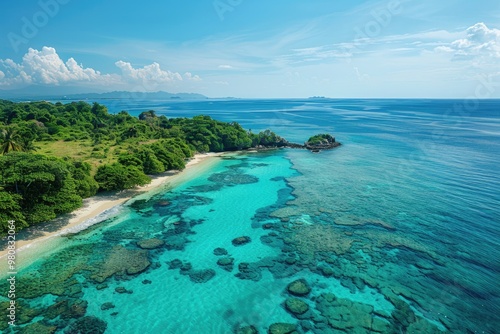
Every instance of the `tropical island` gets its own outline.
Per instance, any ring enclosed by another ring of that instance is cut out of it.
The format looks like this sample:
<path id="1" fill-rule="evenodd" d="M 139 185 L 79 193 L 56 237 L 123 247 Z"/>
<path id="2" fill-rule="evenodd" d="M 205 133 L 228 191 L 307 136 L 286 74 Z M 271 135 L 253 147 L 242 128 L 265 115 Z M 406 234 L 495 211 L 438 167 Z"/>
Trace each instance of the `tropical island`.
<path id="1" fill-rule="evenodd" d="M 50 220 L 81 207 L 83 199 L 91 197 L 100 192 L 119 191 L 145 185 L 151 182 L 151 176 L 161 174 L 167 171 L 184 169 L 188 160 L 196 153 L 236 151 L 250 149 L 289 148 L 304 148 L 315 152 L 340 146 L 330 134 L 322 134 L 311 137 L 304 145 L 291 143 L 269 130 L 253 133 L 244 129 L 236 122 L 222 122 L 202 115 L 191 118 L 169 118 L 157 115 L 153 110 L 143 112 L 136 118 L 124 111 L 114 114 L 108 113 L 107 108 L 97 103 L 75 102 L 66 104 L 44 102 L 15 102 L 0 100 L 0 235 L 5 235 L 8 229 L 8 220 L 15 220 L 18 231 L 30 226 Z"/>

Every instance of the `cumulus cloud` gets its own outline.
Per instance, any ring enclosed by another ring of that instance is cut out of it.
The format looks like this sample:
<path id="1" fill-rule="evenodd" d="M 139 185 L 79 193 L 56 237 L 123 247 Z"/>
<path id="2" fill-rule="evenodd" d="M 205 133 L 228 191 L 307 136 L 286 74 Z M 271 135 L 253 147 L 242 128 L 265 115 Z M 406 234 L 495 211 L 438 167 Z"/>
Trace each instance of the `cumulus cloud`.
<path id="1" fill-rule="evenodd" d="M 85 68 L 77 63 L 72 57 L 65 62 L 61 59 L 54 48 L 48 47 L 43 47 L 41 51 L 30 48 L 23 57 L 22 61 L 19 65 L 10 59 L 0 60 L 0 64 L 6 69 L 0 85 L 8 86 L 18 84 L 40 84 L 59 85 L 63 83 L 78 81 L 92 81 L 97 79 L 102 75 L 97 71 L 91 68 Z"/>
<path id="2" fill-rule="evenodd" d="M 186 80 L 195 81 L 201 81 L 201 78 L 197 75 L 193 75 L 192 73 L 188 72 L 187 71 L 184 75 L 184 77 Z"/>
<path id="3" fill-rule="evenodd" d="M 130 62 L 118 61 L 114 64 L 120 69 L 121 74 L 104 74 L 91 68 L 87 68 L 80 64 L 73 58 L 63 61 L 53 47 L 43 47 L 41 51 L 30 48 L 19 64 L 10 59 L 0 60 L 0 87 L 12 88 L 30 85 L 48 85 L 57 86 L 67 84 L 81 85 L 87 83 L 96 86 L 118 89 L 128 89 L 145 91 L 166 88 L 165 84 L 172 84 L 177 82 L 190 81 L 194 82 L 201 81 L 200 77 L 189 72 L 183 74 L 162 69 L 157 62 L 135 69 Z"/>
<path id="4" fill-rule="evenodd" d="M 141 68 L 134 68 L 129 62 L 125 62 L 120 60 L 114 64 L 122 71 L 122 78 L 127 81 L 131 81 L 135 83 L 154 83 L 158 84 L 176 81 L 181 81 L 183 80 L 182 76 L 178 73 L 171 72 L 167 70 L 162 70 L 159 64 L 155 62 L 150 65 L 147 65 Z"/>
<path id="5" fill-rule="evenodd" d="M 219 65 L 218 68 L 221 69 L 233 69 L 233 66 L 229 65 Z"/>
<path id="6" fill-rule="evenodd" d="M 447 45 L 443 45 L 436 48 L 435 51 L 450 53 L 459 58 L 488 57 L 500 59 L 500 30 L 495 28 L 491 29 L 481 22 L 470 27 L 465 31 L 466 35 L 466 38 L 456 40 Z"/>

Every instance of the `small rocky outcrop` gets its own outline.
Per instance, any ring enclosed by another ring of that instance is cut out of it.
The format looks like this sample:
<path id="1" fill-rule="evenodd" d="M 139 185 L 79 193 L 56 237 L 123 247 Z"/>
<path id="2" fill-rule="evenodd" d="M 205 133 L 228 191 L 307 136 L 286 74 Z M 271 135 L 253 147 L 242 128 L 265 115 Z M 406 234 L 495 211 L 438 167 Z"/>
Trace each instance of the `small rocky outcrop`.
<path id="1" fill-rule="evenodd" d="M 251 238 L 247 236 L 243 236 L 236 238 L 232 240 L 232 244 L 235 246 L 239 246 L 244 245 L 251 242 Z"/>
<path id="2" fill-rule="evenodd" d="M 326 149 L 331 149 L 340 146 L 340 142 L 336 142 L 335 137 L 334 137 L 329 134 L 319 134 L 309 138 L 308 141 L 305 142 L 304 147 L 309 150 L 313 151 L 313 152 Z"/>

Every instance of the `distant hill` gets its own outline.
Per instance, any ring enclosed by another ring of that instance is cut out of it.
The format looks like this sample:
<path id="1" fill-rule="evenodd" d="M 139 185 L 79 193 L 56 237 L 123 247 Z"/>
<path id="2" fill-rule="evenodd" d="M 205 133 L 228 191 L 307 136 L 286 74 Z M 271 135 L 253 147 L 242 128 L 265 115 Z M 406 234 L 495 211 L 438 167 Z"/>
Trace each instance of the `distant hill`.
<path id="1" fill-rule="evenodd" d="M 162 91 L 154 92 L 140 92 L 118 91 L 112 91 L 114 92 L 100 93 L 74 94 L 69 94 L 62 97 L 62 99 L 75 100 L 98 99 L 185 99 L 189 100 L 198 99 L 207 99 L 207 97 L 201 94 L 193 93 L 171 93 Z"/>
<path id="2" fill-rule="evenodd" d="M 0 90 L 0 99 L 15 100 L 84 100 L 107 99 L 171 99 L 194 100 L 205 99 L 209 98 L 201 94 L 193 93 L 171 93 L 162 91 L 154 92 L 141 92 L 119 91 L 96 93 L 80 93 L 82 88 L 70 87 L 66 87 L 63 89 L 59 87 L 53 87 L 33 86 L 28 89 L 6 90 Z"/>

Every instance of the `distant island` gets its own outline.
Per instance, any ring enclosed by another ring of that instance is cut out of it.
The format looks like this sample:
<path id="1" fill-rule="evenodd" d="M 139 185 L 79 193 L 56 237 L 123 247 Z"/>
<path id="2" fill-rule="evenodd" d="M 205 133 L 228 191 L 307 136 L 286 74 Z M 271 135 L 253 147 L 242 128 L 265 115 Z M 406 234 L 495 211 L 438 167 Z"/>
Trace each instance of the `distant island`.
<path id="1" fill-rule="evenodd" d="M 157 116 L 154 110 L 143 112 L 136 118 L 123 111 L 116 114 L 109 114 L 106 107 L 97 103 L 90 104 L 82 101 L 68 103 L 30 102 L 14 102 L 0 99 L 0 235 L 6 234 L 8 220 L 16 220 L 16 228 L 20 229 L 53 219 L 62 214 L 68 213 L 80 207 L 84 198 L 93 196 L 99 192 L 118 191 L 148 184 L 151 180 L 151 175 L 157 175 L 169 170 L 183 170 L 187 162 L 197 152 L 224 152 L 250 149 L 291 148 L 308 149 L 315 152 L 340 146 L 330 134 L 320 134 L 312 137 L 304 144 L 292 143 L 269 130 L 253 133 L 244 129 L 236 122 L 222 122 L 203 115 L 187 118 L 168 118 L 164 116 Z"/>

